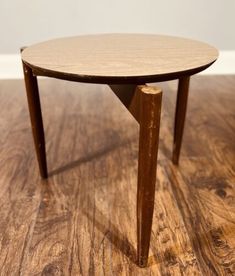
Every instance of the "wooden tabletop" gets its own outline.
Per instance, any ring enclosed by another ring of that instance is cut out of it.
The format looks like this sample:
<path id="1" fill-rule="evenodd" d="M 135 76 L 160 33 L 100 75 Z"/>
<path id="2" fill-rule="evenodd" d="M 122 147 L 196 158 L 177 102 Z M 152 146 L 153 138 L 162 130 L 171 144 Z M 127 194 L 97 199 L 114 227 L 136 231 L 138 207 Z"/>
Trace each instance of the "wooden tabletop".
<path id="1" fill-rule="evenodd" d="M 189 39 L 169 36 L 140 34 L 104 34 L 100 35 L 91 35 L 61 38 L 39 43 L 26 48 L 22 53 L 22 60 L 32 68 L 35 74 L 49 76 L 64 79 L 95 83 L 140 83 L 161 81 L 178 78 L 184 75 L 189 75 L 197 73 L 209 67 L 218 57 L 218 51 L 213 47 L 205 43 Z"/>

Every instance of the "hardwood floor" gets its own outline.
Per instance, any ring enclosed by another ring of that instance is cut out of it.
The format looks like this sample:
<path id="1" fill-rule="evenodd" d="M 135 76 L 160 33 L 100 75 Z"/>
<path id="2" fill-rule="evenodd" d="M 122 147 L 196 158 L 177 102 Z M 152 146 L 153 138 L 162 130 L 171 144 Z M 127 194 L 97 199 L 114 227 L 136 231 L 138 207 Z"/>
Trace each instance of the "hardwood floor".
<path id="1" fill-rule="evenodd" d="M 81 84 L 49 79 L 40 79 L 39 84 L 44 121 L 49 172 L 50 176 L 48 180 L 40 179 L 34 150 L 23 80 L 0 81 L 0 275 L 204 275 L 235 275 L 235 96 L 234 92 L 235 76 L 197 76 L 192 78 L 184 138 L 179 166 L 174 166 L 171 161 L 173 134 L 174 110 L 176 95 L 177 81 L 157 84 L 163 89 L 163 100 L 155 204 L 149 263 L 148 267 L 144 269 L 136 266 L 136 196 L 138 133 L 138 125 L 128 112 L 113 95 L 108 86 Z"/>

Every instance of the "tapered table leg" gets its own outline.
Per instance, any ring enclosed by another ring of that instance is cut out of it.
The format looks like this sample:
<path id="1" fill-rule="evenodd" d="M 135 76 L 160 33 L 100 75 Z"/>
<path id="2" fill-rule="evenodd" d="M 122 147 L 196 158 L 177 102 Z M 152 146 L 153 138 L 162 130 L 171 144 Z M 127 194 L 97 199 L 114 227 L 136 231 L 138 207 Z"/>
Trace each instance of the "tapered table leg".
<path id="1" fill-rule="evenodd" d="M 149 86 L 149 90 L 144 87 L 138 86 L 137 91 L 139 94 L 139 121 L 140 125 L 139 148 L 138 173 L 137 202 L 137 261 L 139 266 L 144 267 L 147 265 L 151 232 L 154 206 L 156 172 L 158 148 L 161 107 L 162 93 L 160 89 L 151 90 Z"/>
<path id="2" fill-rule="evenodd" d="M 37 77 L 33 75 L 31 68 L 24 63 L 23 62 L 23 67 L 25 83 L 27 95 L 28 104 L 30 116 L 33 135 L 36 152 L 39 166 L 40 172 L 42 178 L 47 178 L 48 175 L 47 170 L 46 153 L 45 148 L 45 144 L 44 131 L 41 110 L 40 101 L 38 89 Z"/>
<path id="3" fill-rule="evenodd" d="M 174 134 L 173 151 L 173 155 L 172 159 L 173 163 L 177 165 L 179 161 L 180 152 L 182 141 L 184 126 L 186 113 L 187 105 L 188 94 L 190 77 L 184 77 L 179 79 L 177 95 L 176 108 L 175 115 Z"/>

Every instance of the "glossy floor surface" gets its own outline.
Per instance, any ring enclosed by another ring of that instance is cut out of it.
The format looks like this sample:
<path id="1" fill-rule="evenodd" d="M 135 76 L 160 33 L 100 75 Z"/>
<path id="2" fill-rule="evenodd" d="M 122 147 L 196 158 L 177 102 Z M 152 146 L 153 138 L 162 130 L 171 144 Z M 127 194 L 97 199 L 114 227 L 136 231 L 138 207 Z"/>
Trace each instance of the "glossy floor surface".
<path id="1" fill-rule="evenodd" d="M 177 82 L 160 83 L 157 85 L 163 89 L 163 106 L 161 122 L 155 205 L 149 262 L 149 266 L 143 270 L 136 265 L 136 192 L 138 140 L 138 125 L 107 86 L 82 84 L 49 79 L 40 79 L 39 83 L 46 136 L 46 143 L 50 178 L 44 181 L 40 180 L 33 144 L 23 80 L 0 80 L 0 275 L 175 275 L 234 275 L 235 271 L 235 92 L 235 76 L 197 76 L 192 78 L 187 117 L 180 163 L 176 168 L 171 162 L 173 121 Z"/>

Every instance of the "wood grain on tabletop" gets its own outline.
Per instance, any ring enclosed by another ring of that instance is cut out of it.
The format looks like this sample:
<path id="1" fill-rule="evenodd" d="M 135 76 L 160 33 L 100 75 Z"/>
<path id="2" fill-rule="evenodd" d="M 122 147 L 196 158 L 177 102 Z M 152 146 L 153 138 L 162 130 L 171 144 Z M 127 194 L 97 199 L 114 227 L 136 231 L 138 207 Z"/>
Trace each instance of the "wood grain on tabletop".
<path id="1" fill-rule="evenodd" d="M 216 60 L 218 56 L 218 52 L 214 47 L 202 42 L 183 38 L 159 35 L 135 34 L 104 34 L 100 35 L 88 35 L 55 39 L 33 45 L 25 49 L 22 54 L 23 61 L 36 69 L 42 69 L 40 73 L 47 72 L 52 76 L 62 77 L 63 74 L 69 79 L 71 75 L 80 77 L 80 81 L 94 82 L 92 79 L 103 82 L 105 77 L 105 83 L 109 83 L 110 79 L 115 78 L 118 80 L 123 81 L 128 78 L 138 81 L 135 77 L 139 77 L 144 82 L 154 81 L 159 76 L 167 77 L 175 73 L 178 74 L 189 71 L 208 66 Z"/>

